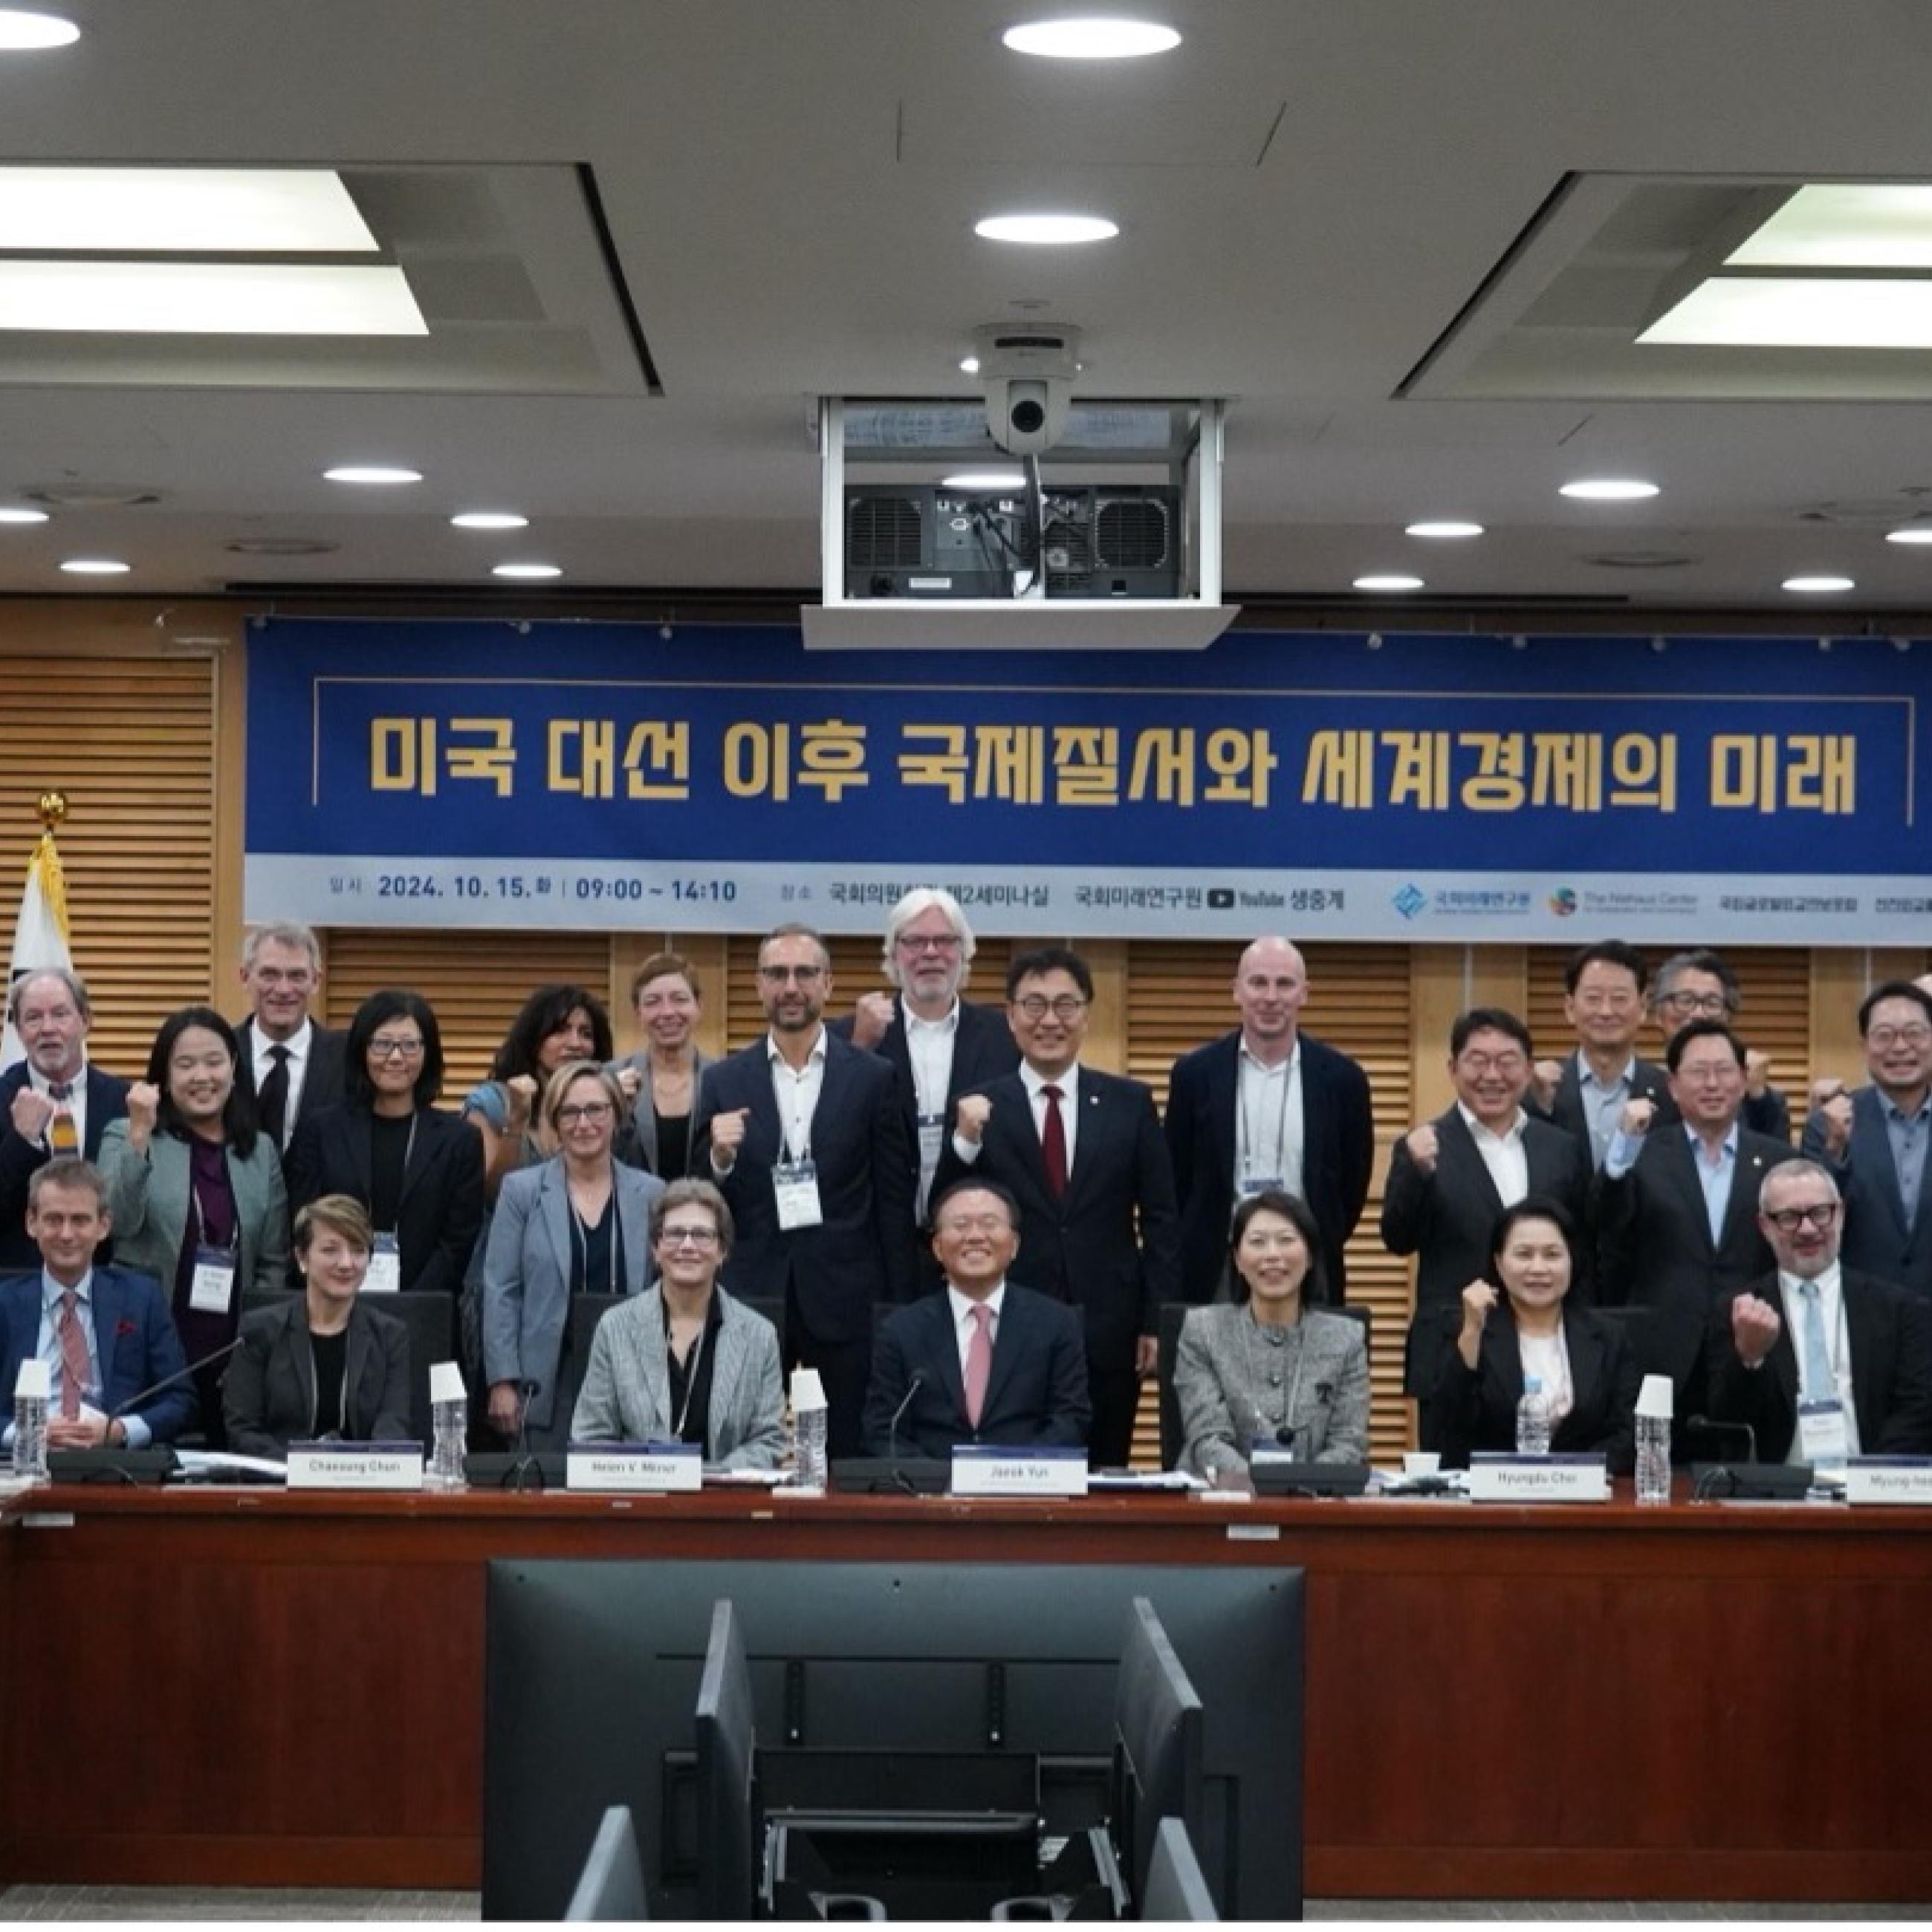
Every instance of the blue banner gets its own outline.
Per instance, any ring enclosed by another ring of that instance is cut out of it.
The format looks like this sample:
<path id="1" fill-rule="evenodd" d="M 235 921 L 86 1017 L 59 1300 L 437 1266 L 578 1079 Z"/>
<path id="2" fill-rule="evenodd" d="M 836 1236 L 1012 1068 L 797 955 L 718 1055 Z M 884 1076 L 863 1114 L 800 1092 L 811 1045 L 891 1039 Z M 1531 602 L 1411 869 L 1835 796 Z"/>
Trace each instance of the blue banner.
<path id="1" fill-rule="evenodd" d="M 1916 707 L 1932 685 L 1928 647 L 1786 638 L 1612 639 L 1231 633 L 1202 654 L 806 652 L 793 628 L 276 620 L 257 623 L 249 651 L 247 916 L 346 924 L 743 928 L 800 917 L 831 929 L 875 929 L 880 908 L 907 884 L 951 884 L 989 932 L 1234 936 L 1284 924 L 1318 937 L 1567 937 L 1576 920 L 1650 938 L 1859 944 L 1923 942 L 1932 889 L 1920 823 L 1931 801 L 1916 759 Z"/>

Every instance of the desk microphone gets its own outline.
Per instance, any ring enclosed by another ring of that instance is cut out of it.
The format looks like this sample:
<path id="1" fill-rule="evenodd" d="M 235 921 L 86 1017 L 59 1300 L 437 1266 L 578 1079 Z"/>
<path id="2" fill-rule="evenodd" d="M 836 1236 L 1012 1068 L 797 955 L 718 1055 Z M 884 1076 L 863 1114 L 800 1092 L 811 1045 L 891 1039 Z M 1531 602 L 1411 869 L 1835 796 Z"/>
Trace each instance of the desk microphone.
<path id="1" fill-rule="evenodd" d="M 526 1478 L 533 1472 L 538 1490 L 546 1486 L 541 1465 L 528 1448 L 529 1414 L 531 1402 L 543 1386 L 539 1380 L 532 1377 L 518 1381 L 519 1411 L 517 1447 L 514 1460 L 506 1474 L 504 1485 L 520 1492 L 524 1489 Z"/>
<path id="2" fill-rule="evenodd" d="M 106 1439 L 106 1432 L 115 1421 L 122 1420 L 154 1396 L 229 1356 L 242 1346 L 243 1337 L 238 1334 L 226 1345 L 204 1355 L 118 1404 L 107 1414 L 102 1447 L 116 1447 Z"/>
<path id="3" fill-rule="evenodd" d="M 1700 1414 L 1686 1419 L 1685 1431 L 1701 1430 L 1713 1436 L 1742 1439 L 1747 1450 L 1744 1462 L 1754 1465 L 1759 1460 L 1756 1440 L 1754 1427 L 1746 1422 L 1718 1420 Z"/>
<path id="4" fill-rule="evenodd" d="M 896 1462 L 898 1456 L 896 1438 L 898 1428 L 914 1397 L 924 1383 L 922 1371 L 914 1372 L 903 1399 L 892 1414 L 889 1427 L 888 1461 Z"/>

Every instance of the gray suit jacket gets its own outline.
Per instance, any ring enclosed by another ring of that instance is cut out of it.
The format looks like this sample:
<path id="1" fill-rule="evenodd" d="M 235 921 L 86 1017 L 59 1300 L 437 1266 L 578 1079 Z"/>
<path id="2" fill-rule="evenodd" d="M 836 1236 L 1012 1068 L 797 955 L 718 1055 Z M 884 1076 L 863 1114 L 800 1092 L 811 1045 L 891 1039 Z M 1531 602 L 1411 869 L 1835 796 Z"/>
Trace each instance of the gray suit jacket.
<path id="1" fill-rule="evenodd" d="M 548 1428 L 552 1422 L 572 1274 L 571 1211 L 562 1156 L 517 1171 L 505 1178 L 491 1220 L 484 1262 L 482 1319 L 484 1372 L 488 1384 L 534 1379 L 539 1385 L 529 1406 L 529 1423 L 532 1429 Z M 614 1160 L 612 1168 L 624 1258 L 623 1293 L 637 1294 L 656 1274 L 648 1233 L 650 1206 L 665 1185 L 658 1178 Z"/>
<path id="2" fill-rule="evenodd" d="M 609 1063 L 609 1070 L 619 1073 L 628 1068 L 639 1072 L 642 1082 L 632 1112 L 619 1133 L 615 1150 L 618 1159 L 655 1174 L 660 1171 L 656 1116 L 652 1100 L 648 1048 L 643 1048 Z M 696 1110 L 698 1089 L 704 1069 L 713 1063 L 713 1058 L 694 1048 L 693 1112 Z"/>
<path id="3" fill-rule="evenodd" d="M 158 1130 L 144 1156 L 130 1145 L 126 1120 L 110 1121 L 102 1137 L 98 1162 L 107 1182 L 107 1204 L 112 1219 L 116 1261 L 155 1278 L 170 1299 L 190 1216 L 190 1149 L 183 1140 Z M 236 1203 L 239 1233 L 236 1292 L 278 1292 L 287 1286 L 290 1241 L 288 1201 L 280 1160 L 268 1136 L 262 1135 L 245 1161 L 230 1151 L 226 1162 Z"/>
<path id="4" fill-rule="evenodd" d="M 572 1441 L 666 1441 L 674 1437 L 662 1290 L 656 1286 L 634 1300 L 611 1310 L 598 1324 L 570 1432 Z M 708 1422 L 708 1446 L 712 1460 L 727 1468 L 771 1468 L 778 1466 L 786 1448 L 778 1336 L 770 1322 L 716 1287 L 720 1316 L 712 1370 Z"/>
<path id="5" fill-rule="evenodd" d="M 1364 1330 L 1353 1317 L 1304 1307 L 1298 1328 L 1301 1362 L 1298 1388 L 1293 1355 L 1298 1338 L 1292 1333 L 1284 1350 L 1260 1334 L 1245 1304 L 1190 1308 L 1180 1329 L 1174 1381 L 1186 1438 L 1178 1467 L 1204 1478 L 1220 1470 L 1246 1470 L 1253 1438 L 1273 1435 L 1283 1421 L 1294 1430 L 1294 1453 L 1299 1460 L 1358 1464 L 1367 1461 L 1370 1388 Z M 1277 1362 L 1282 1365 L 1278 1387 L 1268 1381 Z"/>

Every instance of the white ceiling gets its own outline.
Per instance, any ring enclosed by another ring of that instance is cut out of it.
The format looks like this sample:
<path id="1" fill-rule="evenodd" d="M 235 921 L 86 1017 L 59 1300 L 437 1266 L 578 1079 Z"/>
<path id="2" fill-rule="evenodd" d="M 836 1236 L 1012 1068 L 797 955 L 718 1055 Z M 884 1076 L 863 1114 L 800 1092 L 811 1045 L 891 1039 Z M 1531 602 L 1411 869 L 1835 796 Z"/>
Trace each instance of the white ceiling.
<path id="1" fill-rule="evenodd" d="M 64 512 L 43 528 L 0 528 L 0 592 L 71 591 L 62 556 L 116 554 L 135 566 L 112 589 L 181 594 L 232 584 L 488 586 L 491 561 L 540 556 L 577 590 L 812 591 L 818 558 L 811 398 L 952 394 L 974 324 L 1038 312 L 1084 328 L 1085 396 L 1228 397 L 1226 581 L 1232 597 L 1340 598 L 1364 571 L 1412 568 L 1450 599 L 1576 598 L 1786 611 L 1784 576 L 1841 570 L 1859 589 L 1832 607 L 1914 613 L 1932 602 L 1932 551 L 1884 544 L 1882 531 L 1932 506 L 1928 356 L 1783 361 L 1768 386 L 1726 351 L 1673 352 L 1653 398 L 1628 349 L 1631 290 L 1670 272 L 1639 223 L 1577 220 L 1659 178 L 1690 184 L 1925 176 L 1932 9 L 1907 0 L 1130 0 L 1186 36 L 1167 58 L 1104 68 L 1022 60 L 998 44 L 1003 26 L 1052 8 L 959 0 L 42 0 L 84 28 L 73 49 L 0 59 L 0 160 L 329 164 L 364 180 L 432 315 L 431 343 L 373 350 L 0 336 L 0 502 L 39 489 L 154 490 L 158 503 Z M 1108 213 L 1122 236 L 1084 250 L 1024 250 L 976 239 L 976 217 L 1031 204 Z M 1664 485 L 1652 502 L 1592 508 L 1556 496 L 1567 476 L 1632 470 Z M 426 472 L 420 487 L 372 494 L 322 482 L 326 465 L 403 461 Z M 1474 518 L 1492 532 L 1477 543 L 1423 544 L 1400 530 L 1421 516 Z M 452 510 L 511 506 L 534 520 L 512 536 L 452 530 Z M 334 545 L 322 556 L 238 556 L 227 545 L 266 538 Z M 622 307 L 628 302 L 662 391 L 652 394 Z M 1617 568 L 1594 558 L 1689 558 Z"/>

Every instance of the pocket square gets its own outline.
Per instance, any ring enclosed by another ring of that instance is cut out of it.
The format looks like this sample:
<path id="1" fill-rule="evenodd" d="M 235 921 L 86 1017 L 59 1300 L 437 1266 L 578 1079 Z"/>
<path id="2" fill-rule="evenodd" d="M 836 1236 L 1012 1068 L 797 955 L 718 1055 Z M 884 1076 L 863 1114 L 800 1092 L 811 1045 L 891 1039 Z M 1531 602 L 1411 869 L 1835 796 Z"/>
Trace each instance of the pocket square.
<path id="1" fill-rule="evenodd" d="M 115 1332 L 117 1339 L 134 1336 L 138 1333 L 137 1324 L 132 1318 L 122 1317 L 117 1322 Z"/>

